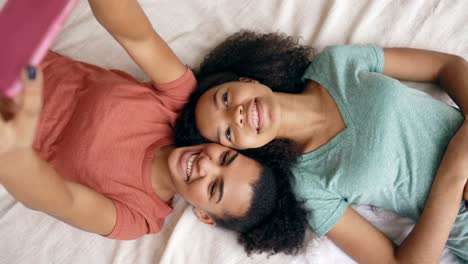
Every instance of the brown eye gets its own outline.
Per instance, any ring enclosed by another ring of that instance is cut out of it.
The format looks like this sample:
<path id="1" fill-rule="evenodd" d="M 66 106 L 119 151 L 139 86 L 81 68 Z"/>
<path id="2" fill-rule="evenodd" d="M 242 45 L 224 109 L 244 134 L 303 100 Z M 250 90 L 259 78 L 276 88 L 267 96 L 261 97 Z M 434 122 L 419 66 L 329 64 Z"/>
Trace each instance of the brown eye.
<path id="1" fill-rule="evenodd" d="M 225 136 L 228 141 L 231 142 L 231 130 L 232 129 L 228 128 L 225 133 Z"/>
<path id="2" fill-rule="evenodd" d="M 215 182 L 212 182 L 211 186 L 210 184 L 210 189 L 209 194 L 210 192 L 209 199 L 211 199 L 214 194 L 215 190 L 216 184 Z"/>
<path id="3" fill-rule="evenodd" d="M 226 91 L 222 96 L 222 102 L 227 108 L 228 104 L 228 97 Z"/>

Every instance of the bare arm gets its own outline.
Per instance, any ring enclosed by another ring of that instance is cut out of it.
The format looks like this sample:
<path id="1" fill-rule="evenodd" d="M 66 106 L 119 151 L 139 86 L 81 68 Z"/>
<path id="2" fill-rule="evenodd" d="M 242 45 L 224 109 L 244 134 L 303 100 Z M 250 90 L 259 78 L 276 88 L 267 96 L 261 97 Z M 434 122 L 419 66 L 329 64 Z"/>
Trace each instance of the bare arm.
<path id="1" fill-rule="evenodd" d="M 423 212 L 417 224 L 400 246 L 396 246 L 388 238 L 355 212 L 353 209 L 349 208 L 338 222 L 327 234 L 338 246 L 359 263 L 438 263 L 456 217 L 462 200 L 463 190 L 468 178 L 468 156 L 466 152 L 468 145 L 468 120 L 452 140 L 442 162 L 434 182 Z"/>
<path id="2" fill-rule="evenodd" d="M 56 172 L 47 162 L 43 161 L 30 148 L 8 152 L 0 157 L 0 182 L 12 196 L 28 208 L 46 213 L 68 224 L 83 230 L 103 235 L 111 234 L 116 222 L 116 210 L 112 201 L 106 197 L 83 185 L 68 181 L 59 176 Z"/>
<path id="3" fill-rule="evenodd" d="M 385 60 L 384 69 L 384 74 L 394 78 L 410 81 L 438 82 L 441 86 L 451 97 L 460 108 L 465 115 L 468 115 L 468 62 L 461 57 L 449 54 L 431 51 L 405 48 L 386 48 L 384 51 Z"/>
<path id="4" fill-rule="evenodd" d="M 49 164 L 38 157 L 31 147 L 35 134 L 36 126 L 41 112 L 42 92 L 42 81 L 43 77 L 41 71 L 33 71 L 32 77 L 28 78 L 25 70 L 22 75 L 24 87 L 21 96 L 14 98 L 18 105 L 18 110 L 9 122 L 0 118 L 0 182 L 10 194 L 29 208 L 42 211 L 78 228 L 103 235 L 110 234 L 116 222 L 116 210 L 111 200 L 100 194 L 82 185 L 67 181 L 61 177 L 57 173 Z"/>
<path id="5" fill-rule="evenodd" d="M 141 69 L 151 78 L 154 83 L 167 83 L 177 79 L 185 72 L 186 67 L 175 54 L 160 36 L 156 33 L 144 12 L 136 0 L 89 0 L 89 3 L 96 18 L 101 24 L 124 48 Z"/>

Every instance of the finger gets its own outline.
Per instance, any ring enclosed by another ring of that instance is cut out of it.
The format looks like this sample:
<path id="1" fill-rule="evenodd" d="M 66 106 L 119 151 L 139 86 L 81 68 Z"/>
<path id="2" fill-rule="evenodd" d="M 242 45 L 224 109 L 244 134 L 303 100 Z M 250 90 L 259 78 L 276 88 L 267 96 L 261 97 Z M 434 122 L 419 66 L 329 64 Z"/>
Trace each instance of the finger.
<path id="1" fill-rule="evenodd" d="M 17 135 L 16 147 L 26 147 L 30 146 L 31 142 L 34 137 L 42 106 L 42 99 L 43 79 L 42 72 L 34 67 L 28 66 L 23 72 L 21 78 L 23 86 L 22 92 L 18 98 L 18 111 L 13 121 L 14 128 Z"/>
<path id="2" fill-rule="evenodd" d="M 23 85 L 23 89 L 21 95 L 20 95 L 18 104 L 20 108 L 19 113 L 28 115 L 30 114 L 35 115 L 39 114 L 42 107 L 42 95 L 43 77 L 42 72 L 38 69 L 32 66 L 29 66 L 22 72 L 21 79 Z"/>

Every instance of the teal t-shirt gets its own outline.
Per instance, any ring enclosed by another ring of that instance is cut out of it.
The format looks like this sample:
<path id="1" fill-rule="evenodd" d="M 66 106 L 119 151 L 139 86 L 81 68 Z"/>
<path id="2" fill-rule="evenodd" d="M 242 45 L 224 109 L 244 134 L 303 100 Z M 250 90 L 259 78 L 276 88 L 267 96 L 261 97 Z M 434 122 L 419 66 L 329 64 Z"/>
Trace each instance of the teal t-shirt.
<path id="1" fill-rule="evenodd" d="M 463 123 L 463 116 L 458 110 L 439 101 L 424 93 L 407 87 L 397 80 L 383 75 L 384 56 L 382 48 L 369 45 L 354 45 L 329 47 L 315 57 L 303 76 L 304 81 L 313 80 L 325 87 L 335 101 L 346 124 L 346 128 L 325 145 L 310 153 L 302 155 L 299 164 L 294 170 L 295 177 L 294 190 L 298 198 L 305 200 L 305 207 L 310 210 L 309 225 L 319 237 L 323 236 L 335 225 L 350 204 L 369 204 L 394 211 L 401 215 L 417 220 L 422 212 L 434 178 L 448 143 Z M 468 221 L 465 214 L 464 221 Z M 468 222 L 463 225 L 468 226 Z"/>

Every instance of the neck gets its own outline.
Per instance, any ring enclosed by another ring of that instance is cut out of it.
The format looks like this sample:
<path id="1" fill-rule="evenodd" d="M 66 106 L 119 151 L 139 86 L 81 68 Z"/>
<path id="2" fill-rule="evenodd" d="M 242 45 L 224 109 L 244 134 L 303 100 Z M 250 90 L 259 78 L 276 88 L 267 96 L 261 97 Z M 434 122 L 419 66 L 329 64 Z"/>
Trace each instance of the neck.
<path id="1" fill-rule="evenodd" d="M 342 128 L 341 124 L 337 127 L 338 121 L 342 119 L 339 111 L 331 95 L 316 82 L 310 81 L 306 87 L 305 91 L 300 94 L 296 94 L 276 93 L 275 95 L 279 103 L 281 116 L 279 132 L 276 138 L 287 138 L 299 144 L 301 153 L 306 153 L 316 149 L 326 143 L 338 133 Z"/>
<path id="2" fill-rule="evenodd" d="M 314 135 L 320 133 L 325 125 L 326 117 L 324 114 L 324 107 L 323 103 L 320 99 L 319 93 L 315 91 L 299 94 L 275 93 L 275 94 L 280 106 L 280 126 L 277 138 L 286 138 L 292 140 L 301 146 L 307 144 Z"/>
<path id="3" fill-rule="evenodd" d="M 168 159 L 170 154 L 175 147 L 170 145 L 157 149 L 152 160 L 151 173 L 151 178 L 152 188 L 155 193 L 164 201 L 169 201 L 176 193 L 174 184 L 173 184 L 170 172 L 168 165 Z"/>

